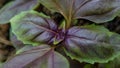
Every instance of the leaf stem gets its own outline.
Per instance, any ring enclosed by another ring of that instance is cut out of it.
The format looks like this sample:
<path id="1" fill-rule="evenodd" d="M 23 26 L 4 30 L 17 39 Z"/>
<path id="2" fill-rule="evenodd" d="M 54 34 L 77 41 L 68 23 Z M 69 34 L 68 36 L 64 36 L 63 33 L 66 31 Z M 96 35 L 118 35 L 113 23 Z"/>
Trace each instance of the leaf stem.
<path id="1" fill-rule="evenodd" d="M 68 19 L 66 22 L 66 30 L 70 28 L 71 24 L 71 20 Z"/>
<path id="2" fill-rule="evenodd" d="M 73 10 L 74 0 L 72 0 L 71 3 L 71 5 L 69 7 L 69 12 L 67 18 L 68 16 L 66 23 L 66 29 L 69 29 L 71 25 L 72 21 L 73 12 L 72 8 Z"/>

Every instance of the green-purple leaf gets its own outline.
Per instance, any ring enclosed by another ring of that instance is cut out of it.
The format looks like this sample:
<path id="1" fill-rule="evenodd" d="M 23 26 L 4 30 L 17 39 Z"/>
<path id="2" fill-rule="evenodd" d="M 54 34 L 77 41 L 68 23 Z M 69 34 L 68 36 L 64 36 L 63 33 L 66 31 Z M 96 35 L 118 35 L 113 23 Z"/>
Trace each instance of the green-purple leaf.
<path id="1" fill-rule="evenodd" d="M 118 57 L 112 61 L 111 61 L 107 63 L 100 64 L 99 63 L 98 68 L 119 68 L 120 66 L 120 56 Z"/>
<path id="2" fill-rule="evenodd" d="M 17 37 L 17 38 L 26 44 L 39 45 L 42 43 L 48 43 L 48 44 L 52 42 L 53 42 L 53 37 L 54 39 L 55 34 L 57 34 L 55 31 L 57 30 L 57 26 L 54 21 L 49 18 L 45 18 L 40 15 L 41 14 L 35 11 L 26 11 L 28 12 L 23 12 L 19 14 L 10 20 L 11 22 L 11 24 L 13 32 Z"/>
<path id="3" fill-rule="evenodd" d="M 101 23 L 111 20 L 115 17 L 120 13 L 120 7 L 119 3 L 120 5 L 120 0 L 39 0 L 41 4 L 42 4 L 49 9 L 54 12 L 60 12 L 65 18 L 69 20 L 72 19 L 77 19 L 81 18 L 90 20 L 97 23 Z"/>
<path id="4" fill-rule="evenodd" d="M 25 45 L 22 41 L 18 40 L 16 36 L 10 31 L 10 40 L 12 44 L 16 49 L 17 50 L 25 46 Z"/>
<path id="5" fill-rule="evenodd" d="M 0 11 L 0 24 L 10 23 L 9 22 L 9 20 L 14 16 L 22 11 L 32 10 L 33 9 L 38 5 L 38 1 L 36 0 L 17 0 L 12 2 L 11 2 L 4 6 Z"/>
<path id="6" fill-rule="evenodd" d="M 3 68 L 69 68 L 69 64 L 66 58 L 57 52 L 55 52 L 53 48 L 52 48 L 47 45 L 40 45 L 42 46 L 33 47 L 32 49 L 25 51 L 20 54 L 18 54 L 13 57 L 6 62 L 3 66 Z"/>
<path id="7" fill-rule="evenodd" d="M 75 15 L 76 18 L 81 18 L 90 20 L 97 23 L 103 23 L 109 21 L 113 19 L 120 14 L 120 7 L 119 3 L 120 5 L 120 0 L 91 0 L 91 1 L 87 3 L 78 10 Z"/>
<path id="8" fill-rule="evenodd" d="M 76 26 L 69 29 L 68 32 L 67 37 L 64 44 L 65 46 L 65 50 L 66 54 L 72 58 L 73 59 L 75 59 L 81 62 L 95 63 L 96 62 L 100 63 L 104 63 L 114 59 L 115 58 L 120 54 L 120 43 L 117 42 L 120 41 L 120 35 L 117 35 L 114 33 L 109 32 L 108 30 L 101 26 L 90 25 L 88 26 L 82 27 L 78 27 Z M 114 41 L 115 39 L 116 41 L 116 42 Z"/>

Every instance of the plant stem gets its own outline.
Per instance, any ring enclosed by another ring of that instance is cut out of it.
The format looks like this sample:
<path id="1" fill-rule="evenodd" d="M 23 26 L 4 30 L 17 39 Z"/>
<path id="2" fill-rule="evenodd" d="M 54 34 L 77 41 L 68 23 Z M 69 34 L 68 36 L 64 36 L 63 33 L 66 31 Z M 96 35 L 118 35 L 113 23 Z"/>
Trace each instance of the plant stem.
<path id="1" fill-rule="evenodd" d="M 70 28 L 71 24 L 71 22 L 72 21 L 68 20 L 66 22 L 66 30 Z"/>
<path id="2" fill-rule="evenodd" d="M 64 15 L 66 14 L 61 13 L 64 17 L 66 21 L 65 26 L 65 30 L 69 29 L 71 25 L 72 21 L 72 14 L 71 16 L 72 12 L 73 11 L 69 12 L 69 16 Z"/>
<path id="3" fill-rule="evenodd" d="M 66 29 L 69 29 L 71 25 L 72 21 L 72 16 L 73 10 L 72 12 L 73 7 L 72 6 L 74 2 L 72 0 L 72 5 L 69 6 L 69 13 L 67 17 L 68 17 L 67 21 L 66 22 Z"/>

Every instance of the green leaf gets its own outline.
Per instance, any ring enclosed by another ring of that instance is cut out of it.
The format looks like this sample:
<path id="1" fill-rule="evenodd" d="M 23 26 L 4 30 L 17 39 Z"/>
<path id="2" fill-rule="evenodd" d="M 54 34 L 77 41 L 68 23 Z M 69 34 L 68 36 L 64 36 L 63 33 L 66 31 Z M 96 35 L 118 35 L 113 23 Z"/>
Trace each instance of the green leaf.
<path id="1" fill-rule="evenodd" d="M 32 10 L 33 9 L 38 5 L 38 1 L 36 0 L 16 0 L 14 1 L 13 1 L 5 5 L 0 11 L 0 24 L 4 24 L 9 23 L 9 20 L 14 16 L 22 11 Z"/>
<path id="2" fill-rule="evenodd" d="M 66 58 L 57 52 L 54 51 L 54 48 L 49 47 L 49 45 L 40 45 L 42 46 L 33 47 L 32 49 L 25 51 L 20 54 L 18 54 L 13 57 L 6 62 L 3 66 L 3 68 L 17 68 L 15 67 L 20 68 L 69 68 L 69 64 Z"/>
<path id="3" fill-rule="evenodd" d="M 100 64 L 99 63 L 98 68 L 119 68 L 120 66 L 120 56 L 118 57 L 112 61 L 111 61 L 107 63 Z"/>
<path id="4" fill-rule="evenodd" d="M 64 43 L 65 49 L 66 54 L 72 58 L 73 59 L 75 59 L 81 62 L 85 62 L 90 63 L 92 64 L 96 62 L 99 63 L 107 63 L 107 62 L 112 60 L 120 55 L 120 35 L 115 33 L 112 33 L 102 26 L 88 25 L 90 26 L 85 26 L 81 27 L 77 26 L 70 28 L 68 31 L 67 37 Z"/>
<path id="5" fill-rule="evenodd" d="M 89 64 L 87 64 L 83 67 L 86 68 L 94 68 L 93 65 Z"/>
<path id="6" fill-rule="evenodd" d="M 55 34 L 57 34 L 55 31 L 57 30 L 57 26 L 54 21 L 49 18 L 45 18 L 41 16 L 38 12 L 34 11 L 25 11 L 27 12 L 23 12 L 15 16 L 15 17 L 10 20 L 11 22 L 12 29 L 13 33 L 17 36 L 18 39 L 22 41 L 22 42 L 26 44 L 39 45 L 42 43 L 52 43 L 53 40 L 52 39 L 54 38 Z"/>
<path id="7" fill-rule="evenodd" d="M 4 63 L 0 63 L 0 68 L 2 68 L 2 67 Z"/>
<path id="8" fill-rule="evenodd" d="M 65 18 L 65 19 L 70 21 L 70 20 L 82 18 L 82 19 L 86 19 L 92 21 L 96 23 L 101 23 L 112 20 L 113 18 L 120 14 L 120 7 L 119 3 L 120 5 L 120 0 L 39 0 L 41 4 L 42 4 L 50 10 L 54 12 L 58 12 L 62 14 Z"/>

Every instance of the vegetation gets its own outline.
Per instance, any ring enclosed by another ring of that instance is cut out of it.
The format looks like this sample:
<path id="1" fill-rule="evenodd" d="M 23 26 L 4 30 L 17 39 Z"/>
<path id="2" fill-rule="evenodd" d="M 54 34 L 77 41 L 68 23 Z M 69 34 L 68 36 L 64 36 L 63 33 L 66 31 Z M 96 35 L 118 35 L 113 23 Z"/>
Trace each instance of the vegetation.
<path id="1" fill-rule="evenodd" d="M 96 25 L 98 24 L 105 23 L 112 20 L 120 14 L 120 0 L 17 0 L 10 2 L 6 5 L 0 10 L 0 22 L 1 24 L 5 24 L 10 22 L 11 26 L 11 37 L 16 35 L 17 39 L 15 39 L 21 41 L 24 46 L 23 48 L 17 50 L 16 54 L 10 58 L 3 64 L 3 68 L 76 68 L 72 66 L 71 65 L 69 59 L 73 60 L 74 61 L 75 60 L 80 63 L 89 63 L 84 65 L 84 68 L 93 68 L 92 64 L 98 63 L 102 64 L 100 66 L 104 68 L 110 68 L 115 67 L 113 63 L 109 63 L 109 61 L 113 61 L 113 59 L 115 63 L 117 61 L 114 59 L 118 59 L 120 56 L 120 35 L 114 32 L 109 31 L 108 29 L 101 25 Z M 42 10 L 40 12 L 39 9 L 43 6 L 47 8 L 51 13 L 52 14 L 56 13 L 61 15 L 64 17 L 58 21 L 57 21 L 49 15 L 45 14 Z M 94 23 L 90 24 L 84 25 L 83 26 L 77 25 L 81 22 L 78 21 L 81 19 L 88 20 Z M 15 47 L 19 47 L 20 46 L 15 46 L 19 44 L 20 43 L 14 43 Z"/>

